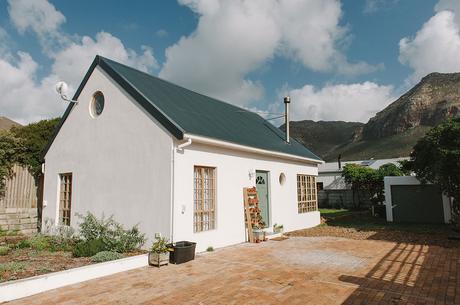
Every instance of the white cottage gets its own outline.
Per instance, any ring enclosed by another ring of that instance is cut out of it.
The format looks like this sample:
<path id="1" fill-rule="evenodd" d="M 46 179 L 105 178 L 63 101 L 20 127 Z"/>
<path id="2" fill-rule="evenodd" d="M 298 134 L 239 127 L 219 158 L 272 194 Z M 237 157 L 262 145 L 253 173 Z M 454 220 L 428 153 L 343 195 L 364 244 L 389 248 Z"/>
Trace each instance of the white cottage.
<path id="1" fill-rule="evenodd" d="M 112 215 L 126 226 L 138 225 L 151 241 L 158 232 L 174 241 L 188 240 L 197 242 L 197 250 L 202 251 L 209 246 L 218 247 L 240 243 L 246 240 L 243 200 L 243 188 L 256 185 L 261 203 L 262 215 L 269 231 L 274 223 L 284 225 L 285 232 L 315 226 L 321 222 L 317 209 L 315 179 L 321 159 L 293 139 L 287 142 L 283 133 L 258 115 L 249 111 L 197 93 L 97 55 L 73 98 L 79 102 L 70 104 L 63 117 L 55 136 L 44 153 L 45 177 L 43 219 L 51 218 L 55 222 L 77 227 L 79 219 L 74 214 L 90 211 L 98 216 Z"/>

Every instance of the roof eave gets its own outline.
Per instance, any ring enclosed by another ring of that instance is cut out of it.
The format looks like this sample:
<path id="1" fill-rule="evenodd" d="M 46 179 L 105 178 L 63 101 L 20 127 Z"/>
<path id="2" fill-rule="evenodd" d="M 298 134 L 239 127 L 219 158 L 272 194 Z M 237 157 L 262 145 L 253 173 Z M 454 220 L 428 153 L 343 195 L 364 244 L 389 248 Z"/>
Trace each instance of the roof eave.
<path id="1" fill-rule="evenodd" d="M 185 133 L 183 138 L 189 138 L 195 143 L 199 143 L 222 147 L 236 150 L 249 152 L 285 159 L 299 161 L 312 164 L 323 164 L 324 161 L 301 156 L 284 153 L 275 151 L 262 149 L 253 147 L 220 140 L 215 139 L 202 136 Z"/>

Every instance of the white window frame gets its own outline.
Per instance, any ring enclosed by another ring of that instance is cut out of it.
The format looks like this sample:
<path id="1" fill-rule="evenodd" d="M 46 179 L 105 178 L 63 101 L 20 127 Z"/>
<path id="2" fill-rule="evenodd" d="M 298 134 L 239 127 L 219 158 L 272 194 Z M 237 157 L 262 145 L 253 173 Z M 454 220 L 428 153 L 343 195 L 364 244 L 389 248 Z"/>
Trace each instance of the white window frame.
<path id="1" fill-rule="evenodd" d="M 307 175 L 303 174 L 297 174 L 297 203 L 298 213 L 301 214 L 316 211 L 318 210 L 316 180 L 316 176 Z"/>
<path id="2" fill-rule="evenodd" d="M 216 229 L 217 225 L 217 171 L 216 167 L 195 165 L 193 173 L 193 228 L 194 233 L 204 232 Z M 209 178 L 203 178 L 209 176 L 209 172 L 213 175 Z"/>

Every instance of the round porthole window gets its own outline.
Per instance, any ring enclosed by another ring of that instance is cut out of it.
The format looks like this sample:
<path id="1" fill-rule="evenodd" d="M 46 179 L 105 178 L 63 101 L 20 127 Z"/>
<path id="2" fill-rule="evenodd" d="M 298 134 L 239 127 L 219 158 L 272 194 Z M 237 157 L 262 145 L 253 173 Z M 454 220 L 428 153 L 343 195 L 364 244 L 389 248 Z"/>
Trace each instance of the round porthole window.
<path id="1" fill-rule="evenodd" d="M 103 112 L 105 101 L 103 93 L 99 91 L 97 91 L 97 92 L 93 94 L 93 97 L 90 106 L 90 113 L 93 118 L 98 117 Z"/>
<path id="2" fill-rule="evenodd" d="M 279 181 L 280 185 L 284 185 L 286 180 L 286 177 L 284 173 L 281 173 L 279 176 Z"/>

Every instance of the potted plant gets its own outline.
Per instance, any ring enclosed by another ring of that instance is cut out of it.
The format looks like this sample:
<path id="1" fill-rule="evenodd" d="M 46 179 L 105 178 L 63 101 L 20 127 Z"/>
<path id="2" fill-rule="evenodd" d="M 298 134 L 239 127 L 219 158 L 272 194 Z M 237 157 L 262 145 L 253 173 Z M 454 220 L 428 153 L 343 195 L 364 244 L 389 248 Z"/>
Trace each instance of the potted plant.
<path id="1" fill-rule="evenodd" d="M 279 225 L 275 223 L 273 226 L 273 232 L 276 233 L 282 233 L 283 231 L 283 225 L 281 224 Z"/>
<path id="2" fill-rule="evenodd" d="M 253 232 L 256 239 L 256 240 L 261 241 L 265 240 L 265 233 L 264 229 L 266 225 L 262 218 L 263 217 L 259 214 L 257 217 L 257 221 L 256 222 L 253 226 Z"/>
<path id="3" fill-rule="evenodd" d="M 260 241 L 264 239 L 264 231 L 260 226 L 260 225 L 255 224 L 257 225 L 253 225 L 253 232 L 254 236 L 257 241 Z"/>
<path id="4" fill-rule="evenodd" d="M 168 243 L 168 240 L 164 237 L 157 237 L 155 243 L 154 241 L 151 248 L 151 252 L 150 250 L 148 256 L 149 265 L 155 266 L 159 267 L 163 265 L 167 265 L 169 261 L 169 252 L 173 250 Z"/>

